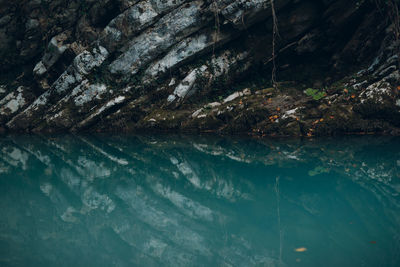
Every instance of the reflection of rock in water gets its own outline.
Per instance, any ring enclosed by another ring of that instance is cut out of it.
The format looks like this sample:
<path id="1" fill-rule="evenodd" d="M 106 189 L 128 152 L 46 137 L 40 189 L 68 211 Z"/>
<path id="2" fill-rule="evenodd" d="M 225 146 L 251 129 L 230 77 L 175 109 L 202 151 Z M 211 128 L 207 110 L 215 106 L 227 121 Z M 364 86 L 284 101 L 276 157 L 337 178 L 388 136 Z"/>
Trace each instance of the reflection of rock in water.
<path id="1" fill-rule="evenodd" d="M 360 186 L 373 194 L 383 207 L 388 207 L 383 212 L 394 222 L 400 223 L 399 215 L 394 212 L 400 207 L 400 184 L 397 161 L 400 157 L 399 142 L 395 139 L 378 138 L 358 143 L 349 138 L 338 141 L 287 141 L 235 140 L 216 138 L 158 137 L 102 137 L 92 138 L 69 136 L 51 139 L 37 136 L 29 137 L 15 136 L 0 139 L 0 167 L 1 183 L 5 185 L 8 191 L 2 195 L 1 205 L 5 215 L 1 220 L 1 233 L 8 233 L 7 239 L 11 247 L 23 255 L 30 254 L 28 250 L 35 238 L 48 241 L 48 245 L 37 249 L 41 252 L 52 253 L 52 246 L 58 247 L 66 243 L 70 245 L 63 249 L 65 259 L 77 253 L 88 260 L 93 247 L 99 249 L 98 265 L 108 265 L 113 262 L 121 266 L 126 265 L 124 259 L 136 264 L 154 266 L 161 264 L 186 266 L 198 262 L 223 265 L 250 266 L 260 264 L 274 266 L 279 264 L 278 229 L 274 217 L 276 213 L 275 195 L 273 187 L 277 173 L 282 172 L 282 207 L 295 206 L 300 226 L 312 228 L 326 211 L 321 203 L 321 195 L 314 192 L 285 191 L 285 186 L 298 182 L 294 176 L 299 166 L 307 166 L 311 171 L 317 167 L 328 171 L 314 174 L 316 180 L 335 173 L 349 177 L 348 183 Z M 272 220 L 264 226 L 263 235 L 250 241 L 239 229 L 228 234 L 225 228 L 227 224 L 233 225 L 241 223 L 258 228 L 250 219 L 242 217 L 235 208 L 234 203 L 250 203 L 256 199 L 262 199 L 265 203 L 265 210 Z M 367 216 L 381 212 L 360 206 L 339 182 L 330 180 L 331 190 L 337 190 L 359 218 L 366 218 L 365 227 L 369 227 Z M 29 235 L 29 229 L 21 229 L 19 222 L 32 221 L 37 229 L 36 236 Z M 20 194 L 18 186 L 10 184 L 13 177 L 19 181 L 29 194 Z M 371 146 L 383 152 L 375 157 L 368 155 Z M 97 248 L 103 239 L 112 240 L 117 246 L 112 244 Z M 55 262 L 60 258 L 49 254 L 44 261 Z M 396 223 L 388 231 L 397 235 Z M 262 184 L 266 187 L 260 188 L 259 177 L 264 177 Z M 19 209 L 18 217 L 13 218 L 15 208 Z M 275 236 L 267 242 L 261 238 Z M 38 256 L 32 256 L 33 261 L 40 260 Z"/>

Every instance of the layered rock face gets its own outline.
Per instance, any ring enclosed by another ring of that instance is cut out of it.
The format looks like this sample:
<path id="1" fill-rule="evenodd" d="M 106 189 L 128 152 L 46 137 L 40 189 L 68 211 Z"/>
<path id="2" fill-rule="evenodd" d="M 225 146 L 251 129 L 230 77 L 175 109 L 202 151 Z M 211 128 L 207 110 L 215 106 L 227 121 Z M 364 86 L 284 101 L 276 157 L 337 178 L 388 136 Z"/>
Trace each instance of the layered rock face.
<path id="1" fill-rule="evenodd" d="M 46 132 L 69 131 L 208 131 L 270 135 L 323 135 L 347 132 L 382 132 L 399 135 L 400 119 L 400 91 L 398 23 L 392 13 L 397 3 L 377 5 L 368 1 L 230 0 L 145 0 L 57 1 L 35 0 L 10 3 L 3 0 L 0 4 L 1 67 L 0 85 L 0 129 L 8 131 Z M 274 68 L 278 83 L 270 84 L 272 70 Z M 274 24 L 278 31 L 273 35 Z"/>

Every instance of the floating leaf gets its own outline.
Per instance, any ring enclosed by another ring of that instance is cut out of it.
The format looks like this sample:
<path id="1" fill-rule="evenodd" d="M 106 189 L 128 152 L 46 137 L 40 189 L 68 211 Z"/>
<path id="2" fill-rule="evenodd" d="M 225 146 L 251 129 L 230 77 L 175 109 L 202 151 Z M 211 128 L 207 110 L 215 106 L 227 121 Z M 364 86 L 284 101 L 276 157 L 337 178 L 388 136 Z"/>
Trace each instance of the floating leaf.
<path id="1" fill-rule="evenodd" d="M 307 251 L 307 248 L 303 247 L 298 247 L 300 248 L 296 248 L 295 251 L 296 252 L 303 252 Z"/>

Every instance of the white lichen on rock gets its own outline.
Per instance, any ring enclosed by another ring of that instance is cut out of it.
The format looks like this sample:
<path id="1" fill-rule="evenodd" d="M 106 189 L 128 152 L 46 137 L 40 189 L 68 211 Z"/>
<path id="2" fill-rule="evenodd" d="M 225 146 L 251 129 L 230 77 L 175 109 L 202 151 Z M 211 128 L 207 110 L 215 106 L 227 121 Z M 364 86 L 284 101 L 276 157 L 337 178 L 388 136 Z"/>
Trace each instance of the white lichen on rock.
<path id="1" fill-rule="evenodd" d="M 112 51 L 124 40 L 138 33 L 157 21 L 158 18 L 163 14 L 177 7 L 186 0 L 144 0 L 146 1 L 141 1 L 133 5 L 115 18 L 107 25 L 103 32 L 103 36 L 102 41 L 107 48 Z"/>
<path id="2" fill-rule="evenodd" d="M 74 129 L 75 130 L 79 128 L 81 128 L 87 125 L 91 122 L 97 117 L 103 113 L 104 111 L 108 110 L 118 104 L 123 103 L 124 100 L 125 102 L 126 97 L 124 96 L 119 96 L 111 100 L 101 107 L 96 111 L 89 116 L 78 124 Z"/>
<path id="3" fill-rule="evenodd" d="M 208 49 L 211 47 L 227 41 L 231 36 L 227 34 L 223 34 L 214 32 L 205 33 L 199 34 L 193 37 L 189 37 L 176 45 L 168 52 L 168 54 L 161 59 L 155 62 L 146 70 L 145 75 L 146 78 L 153 78 L 158 76 L 161 74 L 166 72 L 174 67 L 196 55 L 197 56 L 203 51 Z"/>
<path id="4" fill-rule="evenodd" d="M 103 94 L 107 92 L 107 88 L 106 85 L 102 84 L 92 84 L 94 85 L 89 85 L 87 89 L 82 92 L 81 94 L 74 98 L 74 102 L 76 106 L 81 106 L 95 99 L 100 99 Z"/>
<path id="5" fill-rule="evenodd" d="M 233 93 L 224 99 L 223 102 L 224 103 L 230 102 L 236 99 L 236 98 L 248 95 L 251 95 L 251 93 L 250 89 L 247 88 L 242 91 L 237 92 Z"/>
<path id="6" fill-rule="evenodd" d="M 95 67 L 99 67 L 108 56 L 109 54 L 107 50 L 103 47 L 99 46 L 94 48 L 93 49 L 91 54 L 89 51 L 85 51 L 80 54 L 74 59 L 73 64 L 73 65 L 75 69 L 79 74 L 86 75 Z"/>
<path id="7" fill-rule="evenodd" d="M 7 126 L 12 129 L 14 128 L 25 127 L 34 123 L 30 118 L 35 117 L 39 120 L 42 115 L 41 112 L 45 112 L 45 107 L 49 104 L 49 100 L 57 103 L 66 93 L 74 88 L 77 84 L 81 83 L 85 75 L 89 74 L 92 69 L 101 65 L 108 56 L 108 52 L 104 47 L 96 46 L 91 52 L 85 51 L 75 57 L 72 64 L 68 68 L 53 84 L 50 89 L 37 98 L 33 103 L 7 123 Z"/>
<path id="8" fill-rule="evenodd" d="M 118 58 L 111 63 L 109 67 L 111 73 L 132 74 L 136 74 L 144 65 L 149 63 L 159 55 L 167 50 L 173 45 L 200 28 L 201 13 L 203 1 L 193 1 L 184 6 L 169 13 L 162 18 L 151 28 L 134 38 L 130 41 L 125 52 Z"/>
<path id="9" fill-rule="evenodd" d="M 40 76 L 46 73 L 47 72 L 47 68 L 44 65 L 42 61 L 39 61 L 34 68 L 33 71 L 35 75 Z"/>
<path id="10" fill-rule="evenodd" d="M 191 116 L 192 118 L 196 118 L 203 112 L 203 108 L 196 110 Z"/>
<path id="11" fill-rule="evenodd" d="M 193 94 L 193 88 L 197 79 L 198 79 L 200 74 L 204 72 L 207 68 L 208 67 L 204 65 L 191 71 L 174 90 L 173 94 L 169 95 L 167 100 L 168 102 L 172 102 L 178 99 L 180 100 L 184 98 Z"/>
<path id="12" fill-rule="evenodd" d="M 173 94 L 169 95 L 166 101 L 170 103 L 177 100 L 180 101 L 189 96 L 195 93 L 197 89 L 196 83 L 202 79 L 206 79 L 210 82 L 223 75 L 227 73 L 232 67 L 236 66 L 239 62 L 247 57 L 249 53 L 239 53 L 234 55 L 229 51 L 225 51 L 215 58 L 213 58 L 205 64 L 192 70 L 181 82 L 174 90 Z M 244 69 L 240 70 L 241 71 L 245 70 L 248 66 L 243 66 Z"/>
<path id="13" fill-rule="evenodd" d="M 360 95 L 361 103 L 370 102 L 372 102 L 378 104 L 383 104 L 385 100 L 385 98 L 391 98 L 393 95 L 393 87 L 390 82 L 394 80 L 398 81 L 400 77 L 399 72 L 400 71 L 395 71 L 381 80 L 374 83 L 368 86 Z"/>
<path id="14" fill-rule="evenodd" d="M 63 42 L 67 39 L 67 35 L 63 33 L 52 38 L 49 43 L 46 52 L 40 61 L 35 66 L 33 71 L 35 75 L 40 76 L 47 72 L 59 59 L 64 53 L 67 49 L 69 45 L 64 45 Z"/>
<path id="15" fill-rule="evenodd" d="M 288 110 L 282 115 L 282 119 L 294 118 L 295 120 L 297 117 L 295 115 L 299 108 L 293 108 L 295 109 Z"/>
<path id="16" fill-rule="evenodd" d="M 25 88 L 21 86 L 14 92 L 12 92 L 7 95 L 1 100 L 0 101 L 0 115 L 6 115 L 12 114 L 16 112 L 26 104 L 26 101 L 23 95 L 24 89 Z"/>

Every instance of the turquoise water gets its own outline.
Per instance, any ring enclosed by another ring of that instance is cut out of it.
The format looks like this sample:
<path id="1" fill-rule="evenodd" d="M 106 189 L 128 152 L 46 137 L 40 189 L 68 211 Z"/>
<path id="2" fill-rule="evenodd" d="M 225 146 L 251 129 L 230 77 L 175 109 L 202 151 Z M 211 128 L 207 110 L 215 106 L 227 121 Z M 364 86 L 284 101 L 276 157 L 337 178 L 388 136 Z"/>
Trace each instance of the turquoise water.
<path id="1" fill-rule="evenodd" d="M 347 137 L 317 140 L 272 140 L 202 136 L 161 135 L 157 136 L 21 136 L 0 136 L 0 266 L 400 266 L 400 139 L 385 137 Z"/>

